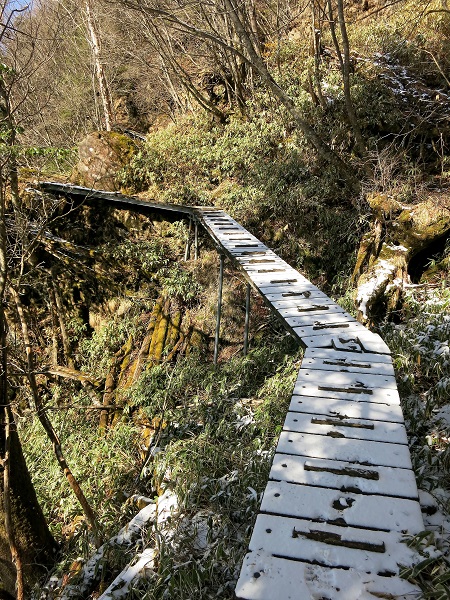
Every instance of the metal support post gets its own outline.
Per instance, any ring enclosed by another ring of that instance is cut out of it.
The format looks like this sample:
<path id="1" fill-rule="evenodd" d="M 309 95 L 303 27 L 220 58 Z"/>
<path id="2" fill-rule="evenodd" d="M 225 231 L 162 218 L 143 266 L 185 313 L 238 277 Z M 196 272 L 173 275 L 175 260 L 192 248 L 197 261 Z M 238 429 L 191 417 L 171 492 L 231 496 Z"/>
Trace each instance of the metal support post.
<path id="1" fill-rule="evenodd" d="M 251 288 L 250 284 L 247 284 L 246 293 L 246 309 L 244 329 L 244 340 L 243 355 L 246 356 L 248 351 L 248 337 L 249 333 L 250 311 L 250 296 Z"/>
<path id="2" fill-rule="evenodd" d="M 192 219 L 189 220 L 188 236 L 186 244 L 184 259 L 184 261 L 188 261 L 190 258 L 191 239 Z"/>
<path id="3" fill-rule="evenodd" d="M 197 260 L 199 255 L 198 240 L 198 223 L 199 222 L 195 221 L 194 238 L 194 256 L 195 260 Z"/>
<path id="4" fill-rule="evenodd" d="M 220 256 L 219 287 L 218 292 L 218 302 L 216 320 L 215 344 L 214 349 L 214 366 L 217 366 L 219 343 L 220 323 L 221 319 L 222 303 L 223 276 L 224 270 L 224 261 L 225 257 L 222 253 Z"/>

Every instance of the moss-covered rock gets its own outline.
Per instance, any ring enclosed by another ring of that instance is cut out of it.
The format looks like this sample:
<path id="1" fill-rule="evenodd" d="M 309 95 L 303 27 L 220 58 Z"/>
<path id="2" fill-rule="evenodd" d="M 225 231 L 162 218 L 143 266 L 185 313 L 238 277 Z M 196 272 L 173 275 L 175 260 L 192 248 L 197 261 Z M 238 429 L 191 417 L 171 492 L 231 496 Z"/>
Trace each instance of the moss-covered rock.
<path id="1" fill-rule="evenodd" d="M 136 151 L 136 143 L 126 136 L 115 132 L 94 132 L 85 137 L 79 144 L 79 161 L 74 170 L 72 177 L 73 182 L 83 186 L 112 191 L 117 191 L 119 187 L 117 177 L 119 170 L 129 163 Z"/>
<path id="2" fill-rule="evenodd" d="M 378 316 L 388 314 L 396 309 L 401 298 L 404 284 L 410 282 L 410 265 L 413 258 L 424 255 L 420 261 L 424 264 L 432 258 L 434 243 L 450 234 L 450 193 L 429 193 L 422 201 L 406 206 L 391 195 L 383 194 L 374 194 L 368 197 L 368 201 L 373 211 L 372 227 L 362 240 L 354 273 L 355 280 L 359 276 L 356 300 L 359 319 L 363 322 L 372 322 L 377 321 Z M 425 255 L 430 248 L 428 260 Z"/>

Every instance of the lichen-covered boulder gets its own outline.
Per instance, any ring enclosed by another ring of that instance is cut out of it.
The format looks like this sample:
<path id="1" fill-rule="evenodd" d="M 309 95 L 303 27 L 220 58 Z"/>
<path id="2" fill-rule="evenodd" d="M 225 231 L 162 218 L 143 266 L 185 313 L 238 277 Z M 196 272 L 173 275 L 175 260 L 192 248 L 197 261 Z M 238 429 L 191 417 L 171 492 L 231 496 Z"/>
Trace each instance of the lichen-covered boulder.
<path id="1" fill-rule="evenodd" d="M 359 320 L 364 323 L 373 323 L 383 316 L 396 309 L 405 285 L 410 283 L 413 270 L 419 271 L 421 267 L 431 260 L 440 240 L 443 244 L 450 235 L 450 195 L 442 192 L 431 192 L 414 204 L 405 204 L 386 194 L 373 194 L 368 197 L 373 217 L 371 230 L 362 238 L 353 278 L 358 279 L 356 299 Z"/>
<path id="2" fill-rule="evenodd" d="M 119 187 L 117 179 L 118 172 L 128 163 L 137 150 L 136 143 L 128 137 L 116 132 L 94 132 L 85 137 L 79 144 L 79 161 L 75 168 L 72 178 L 73 182 L 87 187 L 112 191 L 118 191 Z"/>

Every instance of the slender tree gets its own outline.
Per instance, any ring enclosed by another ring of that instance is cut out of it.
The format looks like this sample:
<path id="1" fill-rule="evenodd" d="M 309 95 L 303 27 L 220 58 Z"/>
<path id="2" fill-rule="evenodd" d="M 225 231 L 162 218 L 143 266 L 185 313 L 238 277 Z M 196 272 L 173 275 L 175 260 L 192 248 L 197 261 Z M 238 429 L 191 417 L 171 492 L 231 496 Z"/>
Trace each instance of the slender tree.
<path id="1" fill-rule="evenodd" d="M 106 131 L 110 131 L 114 122 L 113 107 L 109 87 L 107 81 L 101 53 L 101 37 L 98 23 L 93 10 L 92 0 L 85 0 L 85 8 L 87 20 L 87 26 L 92 53 L 96 78 L 103 111 L 105 127 Z"/>
<path id="2" fill-rule="evenodd" d="M 18 194 L 17 167 L 15 153 L 15 126 L 9 98 L 9 91 L 5 76 L 8 70 L 3 66 L 0 76 L 0 143 L 2 147 L 0 167 L 0 467 L 4 473 L 0 480 L 0 575 L 5 591 L 16 594 L 17 600 L 22 600 L 25 596 L 26 578 L 31 579 L 39 569 L 36 565 L 43 567 L 54 560 L 56 544 L 48 529 L 44 516 L 37 500 L 36 494 L 24 458 L 16 426 L 11 403 L 13 392 L 9 387 L 8 372 L 8 352 L 6 306 L 6 295 L 9 273 L 8 263 L 6 218 L 7 214 L 7 190 L 9 190 L 9 200 L 13 208 L 17 208 Z M 8 32 L 14 17 L 14 11 L 7 12 L 8 5 L 4 2 L 1 9 L 3 25 L 0 31 L 0 44 Z"/>
<path id="3" fill-rule="evenodd" d="M 208 4 L 207 19 L 204 13 L 195 12 L 196 5 L 186 5 L 169 0 L 165 3 L 154 0 L 144 0 L 140 2 L 133 0 L 114 0 L 140 14 L 150 16 L 155 22 L 156 26 L 161 22 L 176 31 L 208 43 L 239 58 L 265 85 L 285 108 L 299 129 L 321 158 L 332 164 L 355 190 L 359 190 L 359 184 L 354 172 L 317 132 L 305 118 L 293 99 L 276 79 L 260 50 L 255 31 L 255 13 L 249 10 L 248 3 L 234 0 L 214 0 Z M 231 37 L 225 36 L 215 26 L 216 19 L 225 14 L 232 31 Z"/>

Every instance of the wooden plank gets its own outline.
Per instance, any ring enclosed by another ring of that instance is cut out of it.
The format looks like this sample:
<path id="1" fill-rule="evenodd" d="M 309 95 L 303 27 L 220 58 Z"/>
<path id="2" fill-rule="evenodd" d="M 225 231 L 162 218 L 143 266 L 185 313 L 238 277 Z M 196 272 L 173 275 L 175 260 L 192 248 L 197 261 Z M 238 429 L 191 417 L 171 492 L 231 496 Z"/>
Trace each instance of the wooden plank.
<path id="1" fill-rule="evenodd" d="M 294 331 L 300 338 L 311 339 L 315 337 L 321 338 L 326 337 L 344 335 L 358 336 L 358 334 L 366 331 L 366 328 L 361 324 L 355 320 L 347 320 L 339 314 L 333 323 L 318 324 L 311 326 L 293 327 Z"/>
<path id="2" fill-rule="evenodd" d="M 252 269 L 254 270 L 246 271 L 255 283 L 260 284 L 264 284 L 269 285 L 274 282 L 280 282 L 289 281 L 293 280 L 298 281 L 298 273 L 291 269 L 287 269 L 277 270 L 272 273 L 270 269 L 264 270 L 268 272 L 260 272 L 256 269 Z"/>
<path id="3" fill-rule="evenodd" d="M 360 389 L 362 394 L 366 390 L 368 395 L 373 395 L 371 390 L 382 389 L 397 390 L 396 380 L 394 375 L 349 372 L 321 370 L 304 368 L 302 363 L 297 380 L 297 384 L 306 384 L 317 383 L 317 385 L 326 387 L 330 386 L 338 389 L 345 388 Z"/>
<path id="4" fill-rule="evenodd" d="M 413 536 L 423 530 L 423 520 L 420 505 L 417 500 L 379 496 L 363 495 L 355 493 L 296 484 L 285 482 L 268 481 L 263 497 L 260 512 L 312 520 L 319 522 L 334 523 L 344 527 L 348 526 L 407 533 Z"/>
<path id="5" fill-rule="evenodd" d="M 287 292 L 279 291 L 275 290 L 273 287 L 265 288 L 264 287 L 260 288 L 261 292 L 269 302 L 290 302 L 294 301 L 295 305 L 297 305 L 296 301 L 311 298 L 317 299 L 318 298 L 324 299 L 328 297 L 316 287 L 314 286 L 306 284 L 301 284 Z"/>
<path id="6" fill-rule="evenodd" d="M 280 302 L 276 301 L 271 303 L 283 319 L 287 320 L 289 318 L 305 318 L 310 323 L 323 318 L 325 315 L 329 315 L 334 320 L 338 319 L 340 315 L 344 312 L 341 308 L 336 305 L 330 304 L 317 304 L 307 309 L 299 309 L 298 303 L 294 302 Z M 323 299 L 317 299 L 321 301 Z"/>
<path id="7" fill-rule="evenodd" d="M 403 444 L 408 444 L 405 428 L 403 424 L 383 421 L 377 421 L 361 419 L 343 418 L 338 417 L 294 412 L 288 412 L 283 427 L 284 430 L 351 439 L 356 439 L 388 442 Z"/>
<path id="8" fill-rule="evenodd" d="M 366 402 L 395 405 L 400 406 L 400 398 L 397 389 L 366 389 L 356 386 L 344 386 L 328 384 L 312 383 L 304 383 L 301 381 L 295 384 L 294 395 L 303 395 L 312 397 L 331 398 L 361 402 Z"/>
<path id="9" fill-rule="evenodd" d="M 280 436 L 276 451 L 285 454 L 305 456 L 316 458 L 332 459 L 343 461 L 375 466 L 390 466 L 408 469 L 412 468 L 408 446 L 400 444 L 377 442 L 362 440 L 334 438 L 304 433 L 283 431 Z"/>
<path id="10" fill-rule="evenodd" d="M 329 312 L 335 312 L 344 313 L 343 309 L 337 305 L 329 298 L 318 298 L 294 297 L 290 298 L 285 296 L 284 299 L 271 301 L 275 308 L 279 309 L 281 315 L 282 311 L 286 309 L 294 308 L 295 310 L 294 314 L 297 316 L 308 313 L 323 314 Z M 281 287 L 285 289 L 284 293 L 288 294 L 290 291 L 283 286 Z M 271 289 L 270 288 L 261 288 L 264 289 Z"/>
<path id="11" fill-rule="evenodd" d="M 277 453 L 274 458 L 269 478 L 274 480 L 334 489 L 344 492 L 378 495 L 406 498 L 418 500 L 418 493 L 414 473 L 408 469 L 379 466 L 371 467 L 349 462 L 315 458 Z"/>
<path id="12" fill-rule="evenodd" d="M 257 550 L 246 555 L 236 589 L 237 598 L 243 600 L 278 600 L 282 599 L 297 600 L 329 599 L 334 600 L 374 600 L 382 598 L 394 600 L 419 600 L 422 596 L 421 590 L 400 577 L 381 577 L 373 573 L 366 573 L 365 570 L 329 568 L 313 564 L 274 557 L 261 550 Z"/>
<path id="13" fill-rule="evenodd" d="M 351 568 L 367 572 L 399 574 L 400 566 L 412 566 L 418 559 L 415 552 L 402 542 L 403 536 L 398 532 L 382 532 L 356 528 L 342 527 L 291 518 L 260 514 L 257 518 L 249 546 L 250 551 L 263 551 L 274 556 L 309 561 L 325 566 Z"/>
<path id="14" fill-rule="evenodd" d="M 307 413 L 321 415 L 326 415 L 332 417 L 365 419 L 375 421 L 390 421 L 399 423 L 403 423 L 403 414 L 400 404 L 394 405 L 388 402 L 384 403 L 362 402 L 345 399 L 316 397 L 304 395 L 293 395 L 290 403 L 289 410 L 295 412 Z"/>
<path id="15" fill-rule="evenodd" d="M 307 347 L 316 348 L 333 348 L 339 350 L 357 352 L 364 352 L 382 354 L 390 354 L 390 350 L 383 340 L 377 335 L 367 330 L 358 328 L 357 332 L 352 330 L 348 331 L 343 330 L 321 335 L 302 337 L 302 341 Z"/>
<path id="16" fill-rule="evenodd" d="M 333 342 L 333 347 L 339 350 L 347 350 L 348 347 L 356 342 L 360 347 L 363 352 L 382 354 L 391 354 L 389 347 L 380 336 L 364 328 L 364 330 L 360 330 L 356 336 L 352 334 L 348 335 L 343 334 L 333 337 L 332 344 Z"/>
<path id="17" fill-rule="evenodd" d="M 338 321 L 341 323 L 357 323 L 355 319 L 350 315 L 344 312 L 337 311 L 330 312 L 330 310 L 324 311 L 320 314 L 309 312 L 299 314 L 298 308 L 296 314 L 285 314 L 289 311 L 284 311 L 285 313 L 283 317 L 290 327 L 297 328 L 306 328 L 310 327 L 314 328 L 318 327 L 321 329 L 328 324 L 332 325 Z"/>
<path id="18" fill-rule="evenodd" d="M 389 362 L 385 363 L 378 363 L 372 362 L 369 355 L 368 361 L 362 357 L 359 359 L 354 355 L 352 359 L 344 358 L 331 354 L 326 357 L 307 357 L 306 352 L 302 362 L 302 367 L 311 370 L 337 372 L 374 374 L 387 375 L 395 377 L 393 365 Z"/>
<path id="19" fill-rule="evenodd" d="M 330 358 L 343 359 L 351 361 L 361 361 L 374 363 L 392 364 L 392 360 L 390 355 L 359 352 L 348 352 L 331 348 L 306 348 L 304 356 L 306 358 L 323 358 L 328 359 Z"/>

